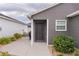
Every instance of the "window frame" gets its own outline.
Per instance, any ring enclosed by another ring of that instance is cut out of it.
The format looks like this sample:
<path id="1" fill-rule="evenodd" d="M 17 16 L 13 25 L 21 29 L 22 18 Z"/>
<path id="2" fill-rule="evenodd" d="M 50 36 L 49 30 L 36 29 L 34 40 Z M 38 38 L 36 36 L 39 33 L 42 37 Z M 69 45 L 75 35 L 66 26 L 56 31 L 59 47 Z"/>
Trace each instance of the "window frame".
<path id="1" fill-rule="evenodd" d="M 67 20 L 56 20 L 55 23 L 55 31 L 67 31 Z M 61 30 L 62 29 L 57 29 L 57 25 L 58 27 L 57 22 L 59 21 L 64 21 L 65 23 L 65 29 Z"/>

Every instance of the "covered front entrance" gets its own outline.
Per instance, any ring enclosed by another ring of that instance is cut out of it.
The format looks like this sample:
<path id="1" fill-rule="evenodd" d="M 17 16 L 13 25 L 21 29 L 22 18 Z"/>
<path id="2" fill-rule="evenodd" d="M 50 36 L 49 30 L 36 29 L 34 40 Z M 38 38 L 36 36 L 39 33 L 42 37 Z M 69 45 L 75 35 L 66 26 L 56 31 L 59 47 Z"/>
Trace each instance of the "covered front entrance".
<path id="1" fill-rule="evenodd" d="M 49 38 L 48 33 L 48 22 L 49 24 L 48 19 L 44 19 L 40 20 L 42 19 L 38 19 L 36 20 L 32 20 L 31 27 L 31 46 L 33 46 L 35 41 L 36 42 L 39 43 L 37 42 L 42 43 L 40 42 L 45 43 L 48 45 L 48 36 Z"/>
<path id="2" fill-rule="evenodd" d="M 47 24 L 46 20 L 34 20 L 34 37 L 35 37 L 34 41 L 37 42 L 46 42 L 47 36 Z"/>

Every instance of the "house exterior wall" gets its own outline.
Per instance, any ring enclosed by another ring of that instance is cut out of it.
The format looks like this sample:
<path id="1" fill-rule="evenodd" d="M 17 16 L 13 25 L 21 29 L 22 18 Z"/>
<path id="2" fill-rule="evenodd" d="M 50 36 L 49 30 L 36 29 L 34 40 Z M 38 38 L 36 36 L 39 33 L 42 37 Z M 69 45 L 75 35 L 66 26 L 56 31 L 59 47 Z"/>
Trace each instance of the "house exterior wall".
<path id="1" fill-rule="evenodd" d="M 48 25 L 49 27 L 48 31 L 49 29 L 49 39 L 48 43 L 51 44 L 52 43 L 52 39 L 56 36 L 60 34 L 70 35 L 69 32 L 69 28 L 70 30 L 69 25 L 69 19 L 65 17 L 67 16 L 67 15 L 72 13 L 78 10 L 79 10 L 79 4 L 75 3 L 64 3 L 60 4 L 54 7 L 48 9 L 42 12 L 36 14 L 31 17 L 36 20 L 37 20 L 41 19 L 39 20 L 44 19 L 48 19 L 49 21 Z M 58 20 L 67 20 L 67 31 L 55 31 L 55 21 Z"/>
<path id="2" fill-rule="evenodd" d="M 15 33 L 23 33 L 24 28 L 25 29 L 28 30 L 28 27 L 25 25 L 24 25 L 10 21 L 0 18 L 0 29 L 1 27 L 0 33 L 0 37 L 10 36 Z"/>
<path id="3" fill-rule="evenodd" d="M 70 27 L 69 33 L 75 40 L 75 46 L 78 47 L 79 47 L 79 16 L 74 16 L 76 17 L 69 18 L 69 23 L 70 21 L 69 25 L 70 23 L 69 27 Z M 74 25 L 73 26 L 73 24 L 74 24 Z"/>

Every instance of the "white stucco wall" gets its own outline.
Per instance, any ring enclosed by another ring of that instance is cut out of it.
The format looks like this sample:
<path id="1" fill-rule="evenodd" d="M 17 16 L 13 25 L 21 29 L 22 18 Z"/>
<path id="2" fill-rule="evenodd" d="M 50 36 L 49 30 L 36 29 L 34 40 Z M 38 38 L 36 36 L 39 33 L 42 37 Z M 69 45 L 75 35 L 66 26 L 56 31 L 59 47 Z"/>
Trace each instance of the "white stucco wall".
<path id="1" fill-rule="evenodd" d="M 0 37 L 4 37 L 2 36 L 6 37 L 4 36 L 10 36 L 15 33 L 23 33 L 23 29 L 26 29 L 26 32 L 28 32 L 28 27 L 24 25 L 10 21 L 2 19 L 1 17 L 0 20 L 0 28 L 3 30 L 0 30 Z"/>

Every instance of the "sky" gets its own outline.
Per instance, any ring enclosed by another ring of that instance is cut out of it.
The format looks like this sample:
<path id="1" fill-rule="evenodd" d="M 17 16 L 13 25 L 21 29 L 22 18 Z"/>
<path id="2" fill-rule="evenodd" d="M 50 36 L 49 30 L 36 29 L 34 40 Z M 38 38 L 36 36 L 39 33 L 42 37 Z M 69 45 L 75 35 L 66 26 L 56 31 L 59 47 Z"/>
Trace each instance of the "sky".
<path id="1" fill-rule="evenodd" d="M 9 16 L 16 19 L 26 23 L 30 22 L 26 15 L 28 15 L 28 14 L 36 11 L 40 9 L 46 8 L 48 6 L 53 4 L 45 3 L 0 3 L 0 13 L 1 13 L 5 15 Z"/>

